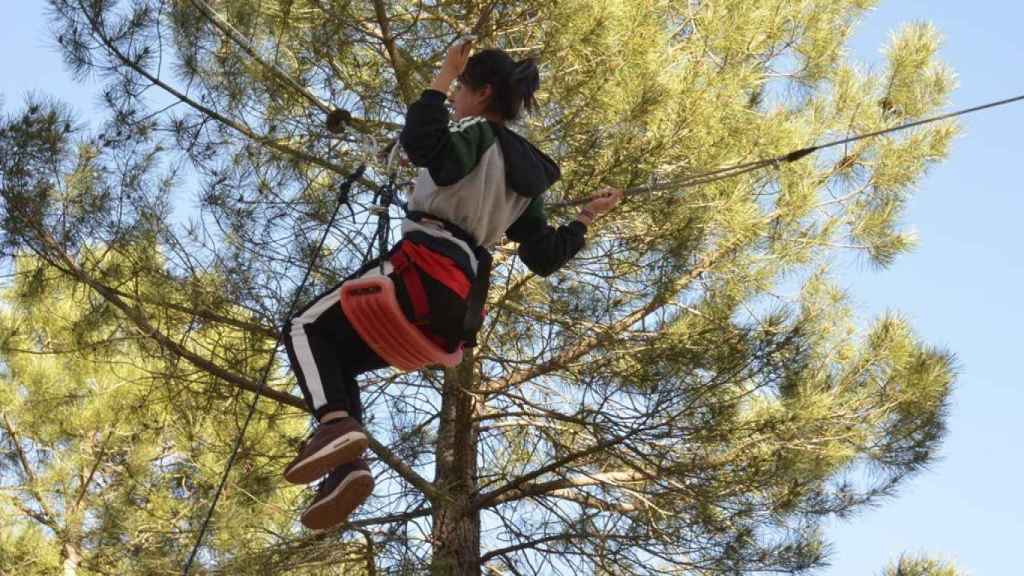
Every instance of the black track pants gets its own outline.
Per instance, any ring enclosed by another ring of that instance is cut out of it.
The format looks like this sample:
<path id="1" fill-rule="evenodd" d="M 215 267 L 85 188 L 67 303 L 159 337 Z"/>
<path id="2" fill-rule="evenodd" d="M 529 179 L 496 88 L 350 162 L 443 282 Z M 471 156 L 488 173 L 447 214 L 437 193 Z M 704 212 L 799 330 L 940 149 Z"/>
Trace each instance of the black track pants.
<path id="1" fill-rule="evenodd" d="M 322 293 L 290 319 L 284 329 L 284 341 L 291 365 L 308 406 L 317 418 L 330 411 L 345 410 L 358 421 L 363 422 L 363 410 L 356 376 L 368 371 L 389 366 L 360 337 L 344 314 L 340 305 L 340 290 L 344 281 Z M 449 349 L 454 349 L 461 333 L 467 303 L 455 293 L 421 270 L 416 269 L 426 294 L 431 315 L 424 330 L 444 337 Z M 400 307 L 407 318 L 413 318 L 412 305 L 400 275 L 387 261 L 384 271 L 392 279 Z M 379 264 L 374 261 L 345 280 L 379 273 Z M 391 255 L 399 248 L 397 244 Z"/>

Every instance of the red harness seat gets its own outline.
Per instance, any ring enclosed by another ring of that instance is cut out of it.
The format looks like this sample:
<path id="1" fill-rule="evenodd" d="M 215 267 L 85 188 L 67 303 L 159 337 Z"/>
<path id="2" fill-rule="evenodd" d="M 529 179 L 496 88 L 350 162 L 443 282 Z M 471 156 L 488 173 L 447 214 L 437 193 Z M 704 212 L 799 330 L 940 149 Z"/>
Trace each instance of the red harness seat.
<path id="1" fill-rule="evenodd" d="M 398 303 L 393 282 L 388 276 L 376 275 L 347 281 L 341 286 L 341 307 L 360 337 L 383 359 L 391 365 L 405 371 L 413 371 L 428 365 L 456 366 L 462 361 L 463 351 L 461 344 L 453 353 L 446 352 L 426 336 L 411 322 L 404 315 Z"/>

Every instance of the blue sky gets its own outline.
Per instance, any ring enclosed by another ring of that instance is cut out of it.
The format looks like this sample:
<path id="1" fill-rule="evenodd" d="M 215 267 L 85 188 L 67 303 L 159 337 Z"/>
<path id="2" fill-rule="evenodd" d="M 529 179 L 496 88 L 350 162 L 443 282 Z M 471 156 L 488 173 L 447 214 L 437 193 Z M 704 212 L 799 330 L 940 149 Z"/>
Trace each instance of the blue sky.
<path id="1" fill-rule="evenodd" d="M 971 115 L 962 121 L 963 131 L 947 161 L 933 168 L 911 203 L 904 222 L 918 232 L 920 248 L 881 272 L 855 262 L 844 270 L 843 281 L 865 321 L 886 310 L 900 310 L 928 342 L 956 352 L 962 371 L 952 405 L 949 436 L 934 468 L 906 484 L 898 498 L 831 527 L 828 536 L 835 544 L 831 567 L 820 572 L 829 576 L 879 575 L 884 564 L 904 552 L 928 552 L 952 559 L 974 576 L 1020 573 L 1015 549 L 1024 533 L 1024 502 L 1016 499 L 1024 472 L 1024 453 L 1019 445 L 1021 419 L 1014 416 L 1024 403 L 1015 355 L 1021 352 L 1024 313 L 1013 294 L 1024 285 L 1024 258 L 1019 237 L 1024 204 L 1018 168 L 1024 159 L 1018 136 L 1024 121 L 1024 103 Z M 956 70 L 960 79 L 950 110 L 1024 94 L 1024 77 L 1019 73 L 1024 59 L 1024 3 L 1002 0 L 982 2 L 886 0 L 860 24 L 851 49 L 854 57 L 869 66 L 882 66 L 881 46 L 902 22 L 931 20 L 947 39 L 940 56 Z M 74 83 L 52 47 L 42 14 L 42 0 L 8 2 L 0 40 L 3 61 L 0 87 L 5 109 L 17 108 L 27 91 L 53 94 L 73 105 L 83 116 L 93 110 L 96 96 L 87 86 Z"/>
<path id="2" fill-rule="evenodd" d="M 1024 322 L 1018 292 L 1024 284 L 1024 269 L 1019 220 L 1024 211 L 1018 167 L 1024 159 L 1018 133 L 1024 124 L 1024 102 L 962 118 L 963 135 L 955 142 L 949 160 L 933 168 L 912 201 L 905 222 L 918 231 L 920 247 L 882 272 L 854 266 L 846 271 L 846 286 L 866 317 L 890 309 L 902 312 L 928 342 L 956 352 L 962 371 L 954 397 L 947 440 L 939 464 L 904 487 L 899 499 L 835 526 L 829 535 L 836 542 L 834 566 L 824 573 L 837 576 L 876 574 L 882 563 L 904 551 L 941 553 L 975 576 L 1021 574 L 1015 549 L 1024 533 L 1024 503 L 1016 498 L 1024 471 L 1019 411 L 1024 401 L 1016 355 L 1022 352 L 1020 330 Z M 888 0 L 862 23 L 852 52 L 863 62 L 881 62 L 878 48 L 901 22 L 929 19 L 947 38 L 940 57 L 958 72 L 959 87 L 953 95 L 951 110 L 1024 93 L 1024 77 L 1019 73 L 1024 54 L 1020 23 L 1024 18 L 1024 4 L 1005 0 L 975 2 Z"/>

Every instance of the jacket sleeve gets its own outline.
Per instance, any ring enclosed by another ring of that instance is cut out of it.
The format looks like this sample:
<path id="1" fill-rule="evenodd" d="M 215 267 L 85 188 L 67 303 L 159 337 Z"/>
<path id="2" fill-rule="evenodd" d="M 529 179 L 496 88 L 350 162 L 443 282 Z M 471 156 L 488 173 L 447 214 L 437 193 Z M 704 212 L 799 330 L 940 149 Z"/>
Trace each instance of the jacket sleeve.
<path id="1" fill-rule="evenodd" d="M 437 186 L 448 186 L 458 182 L 475 168 L 483 154 L 496 138 L 487 122 L 481 119 L 474 119 L 451 128 L 449 114 L 445 105 L 446 95 L 436 90 L 425 90 L 417 101 L 411 104 L 407 112 L 405 125 L 400 135 L 399 140 L 409 159 L 414 165 L 427 168 Z"/>
<path id="2" fill-rule="evenodd" d="M 506 234 L 509 239 L 519 243 L 518 254 L 530 270 L 541 276 L 548 276 L 562 267 L 584 246 L 587 226 L 578 220 L 555 228 L 548 224 L 543 208 L 542 196 L 533 199 L 525 212 L 507 229 Z"/>

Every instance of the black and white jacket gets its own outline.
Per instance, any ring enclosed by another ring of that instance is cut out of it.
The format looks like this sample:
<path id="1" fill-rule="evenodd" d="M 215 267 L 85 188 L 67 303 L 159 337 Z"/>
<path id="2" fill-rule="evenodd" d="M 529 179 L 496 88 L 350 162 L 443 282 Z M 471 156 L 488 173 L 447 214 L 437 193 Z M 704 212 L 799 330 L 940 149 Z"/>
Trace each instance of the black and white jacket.
<path id="1" fill-rule="evenodd" d="M 560 171 L 556 163 L 524 138 L 511 130 L 480 117 L 468 118 L 452 125 L 445 103 L 445 93 L 427 89 L 409 108 L 400 141 L 410 161 L 420 169 L 408 206 L 409 212 L 422 212 L 450 222 L 465 231 L 483 248 L 489 250 L 505 236 L 518 244 L 518 255 L 533 272 L 545 276 L 559 269 L 581 249 L 585 241 L 587 226 L 578 220 L 555 228 L 547 223 L 542 194 L 560 178 Z M 402 226 L 404 235 L 435 239 L 432 246 L 468 265 L 475 275 L 477 263 L 473 248 L 444 229 L 427 221 L 406 219 Z"/>

